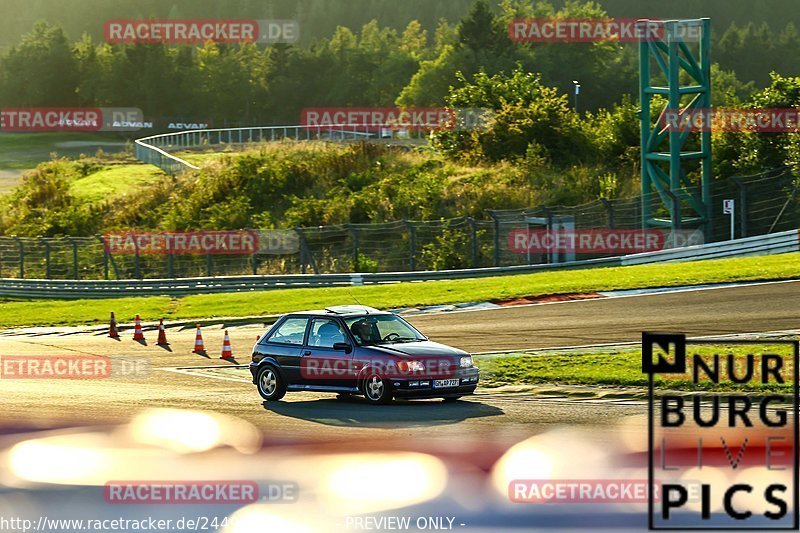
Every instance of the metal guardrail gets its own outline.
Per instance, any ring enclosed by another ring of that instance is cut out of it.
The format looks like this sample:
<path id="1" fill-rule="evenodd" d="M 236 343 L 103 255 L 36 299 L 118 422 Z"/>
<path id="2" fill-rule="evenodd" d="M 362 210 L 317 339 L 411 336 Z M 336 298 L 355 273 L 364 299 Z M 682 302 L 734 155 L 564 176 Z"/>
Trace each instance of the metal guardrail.
<path id="1" fill-rule="evenodd" d="M 67 299 L 155 295 L 181 296 L 190 294 L 236 292 L 295 287 L 348 286 L 416 281 L 453 280 L 528 273 L 551 270 L 564 270 L 683 261 L 692 261 L 716 258 L 800 252 L 800 241 L 797 229 L 784 232 L 730 241 L 632 255 L 550 264 L 416 272 L 242 276 L 136 280 L 88 280 L 0 279 L 0 295 L 7 297 Z"/>
<path id="2" fill-rule="evenodd" d="M 621 266 L 627 266 L 660 262 L 674 262 L 764 255 L 796 252 L 800 251 L 800 234 L 797 229 L 783 232 L 701 245 L 628 255 L 620 257 Z"/>
<path id="3" fill-rule="evenodd" d="M 161 134 L 135 140 L 135 156 L 142 162 L 155 165 L 171 175 L 190 169 L 197 170 L 199 167 L 170 153 L 172 151 L 192 150 L 205 147 L 239 145 L 287 140 L 325 140 L 348 141 L 374 139 L 401 138 L 401 132 L 410 137 L 418 136 L 431 125 L 415 125 L 411 130 L 379 124 L 372 125 L 348 124 L 344 125 L 310 126 L 298 125 L 195 130 Z"/>

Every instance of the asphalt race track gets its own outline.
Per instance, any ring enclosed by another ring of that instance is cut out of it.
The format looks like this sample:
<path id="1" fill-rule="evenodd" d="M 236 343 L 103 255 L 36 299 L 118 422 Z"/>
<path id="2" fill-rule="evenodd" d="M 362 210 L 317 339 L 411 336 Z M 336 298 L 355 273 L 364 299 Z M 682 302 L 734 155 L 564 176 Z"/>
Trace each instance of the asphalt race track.
<path id="1" fill-rule="evenodd" d="M 137 356 L 149 361 L 150 371 L 146 377 L 93 380 L 58 380 L 0 379 L 3 403 L 0 419 L 1 426 L 56 427 L 71 424 L 102 424 L 124 422 L 144 408 L 173 408 L 216 411 L 242 418 L 268 433 L 288 439 L 334 439 L 361 436 L 388 437 L 392 436 L 452 439 L 455 434 L 518 436 L 560 425 L 589 426 L 597 429 L 599 439 L 603 429 L 629 417 L 638 417 L 643 425 L 646 405 L 634 401 L 546 399 L 529 394 L 485 389 L 462 402 L 446 405 L 437 400 L 394 403 L 384 407 L 371 407 L 358 399 L 338 400 L 331 395 L 311 393 L 289 393 L 281 403 L 264 404 L 244 372 L 219 357 L 223 333 L 220 327 L 208 327 L 203 330 L 209 357 L 192 354 L 195 329 L 168 329 L 169 349 L 155 346 L 156 330 L 146 331 L 147 346 L 134 342 L 128 329 L 119 342 L 97 333 L 55 333 L 46 331 L 0 335 L 0 356 L 60 355 Z M 786 282 L 515 307 L 495 310 L 445 313 L 410 320 L 432 339 L 477 352 L 486 351 L 637 341 L 643 330 L 685 332 L 691 336 L 796 329 L 800 326 L 800 282 Z M 247 363 L 252 343 L 264 326 L 255 325 L 229 328 L 238 364 Z"/>
<path id="2" fill-rule="evenodd" d="M 592 344 L 641 341 L 641 331 L 671 331 L 695 336 L 800 329 L 800 280 L 698 290 L 689 290 L 646 295 L 581 300 L 550 304 L 537 304 L 492 310 L 422 316 L 409 320 L 435 340 L 476 352 L 487 351 L 586 345 Z"/>

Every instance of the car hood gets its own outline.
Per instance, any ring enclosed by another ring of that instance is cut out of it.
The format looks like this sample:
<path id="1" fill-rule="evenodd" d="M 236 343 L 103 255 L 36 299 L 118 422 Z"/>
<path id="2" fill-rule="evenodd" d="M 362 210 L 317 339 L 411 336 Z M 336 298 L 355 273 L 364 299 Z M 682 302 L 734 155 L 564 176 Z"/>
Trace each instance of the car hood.
<path id="1" fill-rule="evenodd" d="M 457 356 L 469 355 L 465 351 L 442 344 L 430 341 L 414 342 L 391 344 L 376 346 L 370 346 L 371 349 L 384 353 L 397 356 L 407 356 L 422 359 L 430 357 Z"/>

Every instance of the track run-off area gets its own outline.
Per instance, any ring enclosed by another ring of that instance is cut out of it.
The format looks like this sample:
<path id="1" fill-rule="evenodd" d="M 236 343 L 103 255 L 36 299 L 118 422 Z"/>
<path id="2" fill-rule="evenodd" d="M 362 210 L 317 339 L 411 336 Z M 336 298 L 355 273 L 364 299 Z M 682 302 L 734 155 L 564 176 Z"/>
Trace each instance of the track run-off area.
<path id="1" fill-rule="evenodd" d="M 83 380 L 0 379 L 3 401 L 0 422 L 3 426 L 56 427 L 125 423 L 144 408 L 169 408 L 219 412 L 246 420 L 266 433 L 289 439 L 350 438 L 354 436 L 448 438 L 466 431 L 473 435 L 540 431 L 560 425 L 607 427 L 629 416 L 644 416 L 647 406 L 641 401 L 592 399 L 580 400 L 517 391 L 513 388 L 479 388 L 477 394 L 450 405 L 437 400 L 401 402 L 381 407 L 369 406 L 358 398 L 340 400 L 330 394 L 290 393 L 281 402 L 263 403 L 246 371 L 236 366 L 248 364 L 253 341 L 266 329 L 263 323 L 229 327 L 235 361 L 220 360 L 223 326 L 204 326 L 203 333 L 208 357 L 191 353 L 195 338 L 194 327 L 167 328 L 168 347 L 156 346 L 156 329 L 146 330 L 146 343 L 134 342 L 130 329 L 125 329 L 120 340 L 109 339 L 104 332 L 33 330 L 0 333 L 0 356 L 79 355 L 115 358 L 133 357 L 148 361 L 146 375 Z M 702 336 L 800 329 L 800 281 L 783 281 L 649 293 L 471 311 L 459 311 L 410 317 L 410 321 L 433 340 L 474 352 L 487 352 L 634 342 L 641 340 L 641 331 L 667 331 Z"/>

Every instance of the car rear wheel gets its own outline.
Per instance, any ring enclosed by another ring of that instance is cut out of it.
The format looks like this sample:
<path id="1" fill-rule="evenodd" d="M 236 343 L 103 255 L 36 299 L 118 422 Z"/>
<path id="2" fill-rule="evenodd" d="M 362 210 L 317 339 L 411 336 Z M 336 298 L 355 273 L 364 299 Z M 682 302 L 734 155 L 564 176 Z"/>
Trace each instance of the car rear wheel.
<path id="1" fill-rule="evenodd" d="M 271 366 L 266 366 L 258 372 L 257 381 L 258 390 L 263 399 L 270 401 L 277 401 L 284 397 L 286 391 L 286 387 L 284 382 L 277 370 Z"/>
<path id="2" fill-rule="evenodd" d="M 363 382 L 362 387 L 365 398 L 369 403 L 376 404 L 386 404 L 390 402 L 392 398 L 387 381 L 381 376 L 375 372 L 369 372 Z"/>

